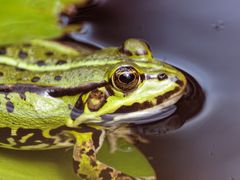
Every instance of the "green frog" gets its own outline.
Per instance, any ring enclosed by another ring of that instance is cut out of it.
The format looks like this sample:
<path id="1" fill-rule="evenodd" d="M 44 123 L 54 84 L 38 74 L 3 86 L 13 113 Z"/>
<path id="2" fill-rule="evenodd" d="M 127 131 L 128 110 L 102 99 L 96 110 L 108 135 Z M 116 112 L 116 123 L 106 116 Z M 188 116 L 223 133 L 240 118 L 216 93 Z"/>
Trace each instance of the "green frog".
<path id="1" fill-rule="evenodd" d="M 157 121 L 169 115 L 175 111 L 174 105 L 182 96 L 186 87 L 186 79 L 182 72 L 168 64 L 154 58 L 149 47 L 144 41 L 136 39 L 128 39 L 119 47 L 111 47 L 83 53 L 72 47 L 55 42 L 40 40 L 33 40 L 29 43 L 17 44 L 0 47 L 0 147 L 21 150 L 40 150 L 62 148 L 73 146 L 73 166 L 76 173 L 81 179 L 136 179 L 97 160 L 96 155 L 104 140 L 107 132 L 113 128 L 125 126 L 129 124 L 139 124 Z M 129 131 L 116 131 L 122 137 L 127 137 Z"/>

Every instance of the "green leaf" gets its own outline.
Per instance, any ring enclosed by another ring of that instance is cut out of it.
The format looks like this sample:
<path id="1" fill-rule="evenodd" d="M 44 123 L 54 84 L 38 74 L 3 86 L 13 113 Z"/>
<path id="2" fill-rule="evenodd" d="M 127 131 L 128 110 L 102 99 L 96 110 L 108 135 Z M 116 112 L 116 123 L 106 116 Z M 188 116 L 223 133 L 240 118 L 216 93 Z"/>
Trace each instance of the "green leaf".
<path id="1" fill-rule="evenodd" d="M 5 180 L 11 180 L 15 179 L 20 180 L 32 180 L 34 177 L 34 180 L 43 180 L 47 179 L 56 180 L 78 180 L 79 178 L 74 174 L 72 166 L 72 149 L 65 149 L 42 151 L 18 151 L 6 149 L 0 149 L 0 179 Z M 106 142 L 99 153 L 98 158 L 109 165 L 111 165 L 118 169 L 128 173 L 132 175 L 139 176 L 154 176 L 154 172 L 152 168 L 149 164 L 145 157 L 133 146 L 123 141 L 121 141 L 119 145 L 119 150 L 113 154 L 109 154 L 108 144 Z"/>
<path id="2" fill-rule="evenodd" d="M 145 156 L 133 145 L 128 143 L 125 141 L 119 138 L 118 143 L 118 148 L 116 152 L 112 154 L 108 152 L 110 151 L 108 143 L 104 143 L 98 155 L 99 159 L 106 164 L 110 165 L 119 170 L 135 177 L 140 177 L 155 176 L 155 173 L 152 167 L 149 163 Z"/>
<path id="3" fill-rule="evenodd" d="M 11 180 L 15 179 L 20 180 L 43 180 L 47 179 L 56 180 L 74 180 L 79 178 L 74 174 L 72 166 L 72 160 L 71 158 L 72 154 L 72 150 L 67 151 L 66 153 L 64 149 L 59 150 L 43 151 L 17 151 L 6 149 L 0 149 L 0 180 Z"/>
<path id="4" fill-rule="evenodd" d="M 61 7 L 61 3 L 57 0 L 40 0 L 36 1 L 26 0 L 10 0 L 6 1 L 4 0 L 0 0 L 0 5 L 1 3 L 0 10 L 1 14 L 0 19 L 0 44 L 4 44 L 22 42 L 27 41 L 31 39 L 38 38 L 51 38 L 56 37 L 60 35 L 62 31 L 58 24 L 58 20 L 57 16 L 60 11 Z"/>
<path id="5" fill-rule="evenodd" d="M 0 19 L 0 44 L 4 44 L 24 42 L 28 41 L 32 39 L 46 39 L 55 38 L 63 34 L 63 30 L 60 26 L 59 21 L 59 15 L 62 10 L 66 4 L 75 3 L 82 5 L 87 0 L 6 0 L 0 0 L 0 14 L 1 12 Z"/>

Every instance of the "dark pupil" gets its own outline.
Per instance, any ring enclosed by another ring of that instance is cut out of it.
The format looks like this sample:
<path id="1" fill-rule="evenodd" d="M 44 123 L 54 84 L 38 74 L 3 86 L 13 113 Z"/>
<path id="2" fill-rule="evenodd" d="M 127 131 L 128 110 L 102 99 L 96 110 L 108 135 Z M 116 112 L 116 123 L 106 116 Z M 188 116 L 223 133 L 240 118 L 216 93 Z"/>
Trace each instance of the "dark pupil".
<path id="1" fill-rule="evenodd" d="M 127 84 L 131 83 L 135 78 L 134 74 L 130 73 L 123 73 L 125 74 L 121 74 L 119 77 L 119 80 L 124 83 Z"/>

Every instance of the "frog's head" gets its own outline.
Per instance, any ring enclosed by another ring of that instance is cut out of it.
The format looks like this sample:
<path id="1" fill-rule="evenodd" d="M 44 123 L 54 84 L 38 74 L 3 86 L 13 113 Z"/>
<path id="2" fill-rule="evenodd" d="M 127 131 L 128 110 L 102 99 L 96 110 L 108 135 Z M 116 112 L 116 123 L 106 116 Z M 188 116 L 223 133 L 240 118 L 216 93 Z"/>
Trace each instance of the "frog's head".
<path id="1" fill-rule="evenodd" d="M 88 116 L 89 122 L 99 123 L 109 125 L 117 123 L 134 123 L 138 124 L 155 121 L 164 118 L 174 112 L 175 108 L 174 104 L 178 101 L 183 94 L 186 86 L 186 78 L 179 70 L 165 63 L 153 58 L 148 45 L 142 41 L 134 39 L 130 39 L 125 41 L 122 47 L 118 51 L 124 56 L 123 60 L 117 62 L 116 64 L 109 67 L 105 77 L 106 85 L 93 90 L 84 95 L 82 98 L 85 104 L 84 111 L 84 117 Z"/>

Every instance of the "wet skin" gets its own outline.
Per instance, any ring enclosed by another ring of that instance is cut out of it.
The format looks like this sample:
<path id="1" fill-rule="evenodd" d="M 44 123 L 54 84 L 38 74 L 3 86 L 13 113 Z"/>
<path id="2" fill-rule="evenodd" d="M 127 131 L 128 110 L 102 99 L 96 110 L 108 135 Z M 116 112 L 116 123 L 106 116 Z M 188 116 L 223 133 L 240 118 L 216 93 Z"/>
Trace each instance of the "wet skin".
<path id="1" fill-rule="evenodd" d="M 82 179 L 100 179 L 107 174 L 112 179 L 124 177 L 134 178 L 102 163 L 96 159 L 96 154 L 104 140 L 106 132 L 109 128 L 133 123 L 138 124 L 155 121 L 170 115 L 174 110 L 173 106 L 183 95 L 186 85 L 186 79 L 180 71 L 165 63 L 153 58 L 149 47 L 145 42 L 135 39 L 128 39 L 119 47 L 112 47 L 90 52 L 80 52 L 72 48 L 54 42 L 35 40 L 28 44 L 11 45 L 0 48 L 0 147 L 24 150 L 61 148 L 74 146 L 73 154 L 74 170 Z"/>

